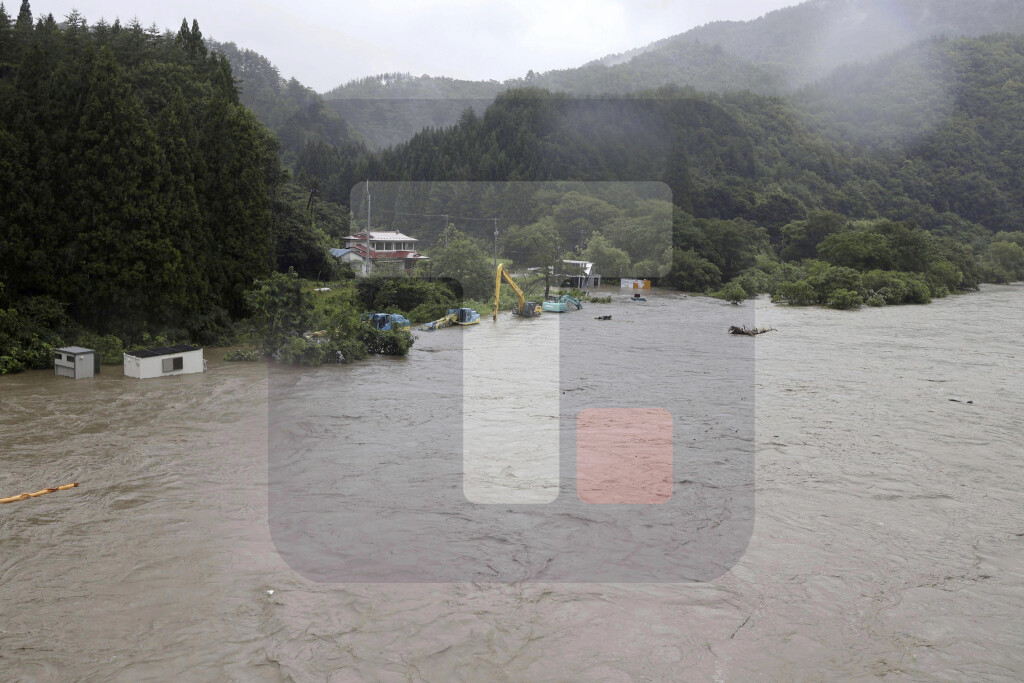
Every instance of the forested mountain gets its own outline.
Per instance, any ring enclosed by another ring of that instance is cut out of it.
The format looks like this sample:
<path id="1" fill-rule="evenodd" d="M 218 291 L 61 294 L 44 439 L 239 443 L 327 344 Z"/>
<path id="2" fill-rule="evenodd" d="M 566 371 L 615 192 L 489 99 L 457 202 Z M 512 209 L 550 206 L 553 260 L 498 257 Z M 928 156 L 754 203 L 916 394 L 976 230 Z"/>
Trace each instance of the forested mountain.
<path id="1" fill-rule="evenodd" d="M 824 77 L 841 65 L 869 61 L 925 39 L 942 36 L 977 36 L 999 32 L 1024 33 L 1024 3 L 1014 0 L 813 0 L 795 6 L 774 11 L 758 19 L 746 22 L 715 22 L 654 44 L 650 51 L 669 49 L 681 43 L 700 43 L 719 46 L 727 52 L 757 65 L 780 68 L 791 86 L 799 86 Z"/>
<path id="2" fill-rule="evenodd" d="M 613 98 L 576 97 L 534 88 L 505 91 L 482 116 L 466 111 L 452 128 L 424 130 L 406 143 L 372 156 L 362 166 L 374 180 L 662 180 L 673 190 L 676 250 L 694 254 L 684 269 L 712 264 L 723 278 L 739 276 L 760 254 L 799 260 L 814 257 L 830 235 L 850 231 L 851 240 L 830 243 L 826 252 L 834 264 L 903 264 L 900 268 L 917 269 L 922 264 L 897 256 L 848 252 L 903 240 L 919 246 L 892 248 L 942 255 L 937 270 L 960 274 L 932 282 L 933 292 L 974 285 L 981 276 L 970 249 L 985 251 L 993 233 L 1007 264 L 1016 262 L 1024 216 L 1024 147 L 1017 123 L 1024 118 L 1024 94 L 1020 87 L 1024 37 L 1003 35 L 976 39 L 936 40 L 909 53 L 905 72 L 891 66 L 886 88 L 915 90 L 900 79 L 914 77 L 914 54 L 931 55 L 919 63 L 935 65 L 937 79 L 951 87 L 941 92 L 942 109 L 931 114 L 929 128 L 904 125 L 904 144 L 878 149 L 837 134 L 844 124 L 830 113 L 842 104 L 820 103 L 842 89 L 828 83 L 801 94 L 802 105 L 789 98 L 742 93 L 708 94 L 689 89 L 667 88 Z M 364 178 L 352 173 L 353 160 L 310 149 L 298 167 L 324 184 L 350 188 Z M 481 217 L 517 205 L 515 201 L 487 205 L 469 193 L 446 191 L 417 198 L 430 211 Z M 883 93 L 874 102 L 874 120 L 862 121 L 863 130 L 876 128 L 892 116 Z M 989 263 L 996 279 L 1011 277 L 1021 265 L 998 266 Z M 504 224 L 519 225 L 538 218 L 511 214 L 498 214 Z M 417 232 L 430 241 L 442 227 L 425 221 Z M 490 228 L 485 225 L 460 227 L 486 241 Z M 918 227 L 937 240 L 926 249 Z M 813 117 L 800 107 L 817 108 Z M 865 97 L 871 78 L 863 78 Z"/>
<path id="3" fill-rule="evenodd" d="M 864 120 L 887 118 L 882 126 L 859 126 L 876 141 L 903 141 L 896 127 L 912 129 L 919 123 L 940 120 L 950 92 L 942 78 L 948 75 L 935 61 L 933 37 L 1024 32 L 1024 5 L 1014 0 L 980 0 L 974 4 L 951 0 L 812 0 L 747 22 L 716 22 L 620 55 L 611 55 L 576 68 L 534 73 L 505 81 L 473 81 L 398 73 L 382 74 L 355 80 L 325 93 L 321 99 L 294 79 L 286 82 L 266 58 L 230 43 L 211 43 L 211 47 L 227 54 L 239 79 L 242 100 L 282 139 L 283 156 L 289 165 L 306 140 L 319 140 L 338 148 L 363 142 L 378 150 L 406 141 L 425 128 L 441 128 L 453 125 L 468 107 L 480 115 L 499 93 L 512 88 L 536 87 L 578 95 L 614 95 L 653 90 L 666 85 L 689 86 L 703 92 L 782 94 L 841 69 L 820 88 L 837 93 L 837 98 L 814 94 L 797 99 L 818 117 L 834 110 L 841 128 L 848 131 L 855 110 Z M 890 53 L 918 43 L 897 56 Z"/>
<path id="4" fill-rule="evenodd" d="M 507 87 L 534 86 L 576 94 L 587 95 L 629 93 L 654 89 L 666 85 L 690 86 L 698 90 L 728 93 L 747 90 L 763 94 L 781 92 L 785 84 L 784 73 L 772 66 L 759 66 L 732 54 L 716 45 L 689 42 L 685 43 L 668 43 L 656 49 L 643 51 L 626 61 L 618 62 L 604 60 L 573 69 L 555 70 L 505 82 Z"/>
<path id="5" fill-rule="evenodd" d="M 251 50 L 241 49 L 232 42 L 223 43 L 207 39 L 208 48 L 227 57 L 239 90 L 239 101 L 256 114 L 258 118 L 274 132 L 280 141 L 283 160 L 289 165 L 293 163 L 298 152 L 306 143 L 320 141 L 337 147 L 360 142 L 344 119 L 331 109 L 317 93 L 294 78 L 284 80 L 276 67 L 265 57 Z"/>
<path id="6" fill-rule="evenodd" d="M 231 69 L 223 55 L 208 52 L 197 23 L 163 34 L 138 24 L 100 23 L 90 26 L 75 12 L 60 27 L 51 15 L 34 21 L 28 1 L 24 0 L 15 19 L 0 8 L 0 234 L 0 370 L 39 361 L 40 339 L 67 329 L 84 329 L 138 340 L 146 332 L 166 331 L 199 341 L 218 338 L 233 318 L 247 313 L 243 295 L 256 278 L 290 265 L 314 271 L 328 263 L 324 254 L 326 239 L 309 217 L 307 192 L 287 185 L 274 135 L 240 102 Z M 20 348 L 28 355 L 16 358 L 9 349 Z"/>
<path id="7" fill-rule="evenodd" d="M 886 160 L 893 179 L 887 192 L 905 194 L 940 212 L 951 212 L 994 230 L 1024 230 L 1021 189 L 1024 185 L 1024 136 L 1018 123 L 1024 119 L 1024 38 L 1004 34 L 977 39 L 936 39 L 908 49 L 878 64 L 859 69 L 847 69 L 799 95 L 797 107 L 815 117 L 818 129 L 868 146 L 868 150 L 890 150 L 875 157 Z M 909 216 L 927 225 L 920 214 Z"/>
<path id="8" fill-rule="evenodd" d="M 375 76 L 370 76 L 355 80 L 326 92 L 323 96 L 325 100 L 350 99 L 444 99 L 470 100 L 490 100 L 503 88 L 503 84 L 497 81 L 470 81 L 445 77 L 432 77 L 426 75 L 415 77 L 407 73 L 386 73 Z"/>
<path id="9" fill-rule="evenodd" d="M 870 64 L 842 67 L 829 77 L 802 89 L 792 97 L 795 105 L 829 133 L 857 143 L 877 147 L 902 148 L 920 141 L 950 117 L 987 115 L 998 119 L 996 109 L 1010 107 L 1021 94 L 1020 87 L 1024 80 L 1024 61 L 1018 37 L 1006 34 L 995 34 L 980 40 L 940 38 L 923 41 Z M 1012 144 L 1004 132 L 996 143 Z"/>
<path id="10" fill-rule="evenodd" d="M 779 92 L 785 80 L 773 69 L 759 67 L 727 53 L 718 47 L 695 44 L 679 44 L 639 55 L 628 61 L 612 65 L 596 62 L 577 68 L 558 70 L 537 74 L 531 71 L 524 77 L 500 82 L 494 81 L 478 82 L 426 76 L 414 77 L 409 74 L 383 74 L 354 81 L 325 93 L 324 97 L 330 106 L 362 133 L 373 147 L 384 148 L 404 141 L 423 128 L 450 126 L 467 107 L 481 114 L 500 92 L 515 88 L 534 87 L 580 95 L 625 94 L 658 88 L 667 84 L 688 85 L 700 90 L 731 92 L 746 90 L 761 93 Z"/>
<path id="11" fill-rule="evenodd" d="M 812 0 L 796 6 L 772 12 L 756 20 L 744 22 L 715 22 L 620 55 L 611 55 L 577 68 L 528 75 L 502 83 L 462 81 L 404 74 L 387 74 L 351 82 L 325 93 L 324 98 L 375 147 L 384 147 L 406 139 L 422 128 L 452 125 L 467 105 L 482 113 L 484 101 L 509 88 L 535 87 L 581 95 L 620 94 L 651 90 L 667 85 L 690 86 L 702 91 L 726 93 L 748 90 L 762 94 L 782 94 L 825 77 L 843 65 L 867 63 L 918 42 L 938 36 L 976 36 L 998 32 L 1024 33 L 1024 4 L 1016 0 Z M 425 102 L 381 104 L 378 100 L 429 100 Z M 915 91 L 924 90 L 920 82 L 915 82 Z M 447 104 L 431 100 L 458 100 Z"/>
<path id="12" fill-rule="evenodd" d="M 1023 98 L 1017 91 L 1013 74 L 1018 73 L 1024 38 L 1007 36 L 997 39 L 951 41 L 947 45 L 974 71 L 959 82 L 956 100 L 933 129 L 905 150 L 880 154 L 837 140 L 811 125 L 797 107 L 785 99 L 751 94 L 709 95 L 690 90 L 666 89 L 614 99 L 571 97 L 534 88 L 504 92 L 483 116 L 465 114 L 454 128 L 425 130 L 404 144 L 374 157 L 375 178 L 401 180 L 558 180 L 664 180 L 672 187 L 676 205 L 698 217 L 754 220 L 774 230 L 811 210 L 830 210 L 854 218 L 884 217 L 913 221 L 927 229 L 948 233 L 1017 229 L 1024 224 L 1024 199 L 1018 191 L 1024 156 L 1015 122 L 1021 120 Z M 316 164 L 299 166 L 326 184 L 337 182 L 349 187 L 361 180 L 319 153 Z"/>
<path id="13" fill-rule="evenodd" d="M 323 97 L 329 107 L 347 121 L 373 149 L 386 148 L 408 140 L 424 128 L 438 128 L 452 125 L 467 107 L 482 113 L 505 86 L 497 81 L 471 81 L 442 77 L 421 76 L 415 77 L 406 73 L 386 73 L 354 80 L 325 93 Z"/>

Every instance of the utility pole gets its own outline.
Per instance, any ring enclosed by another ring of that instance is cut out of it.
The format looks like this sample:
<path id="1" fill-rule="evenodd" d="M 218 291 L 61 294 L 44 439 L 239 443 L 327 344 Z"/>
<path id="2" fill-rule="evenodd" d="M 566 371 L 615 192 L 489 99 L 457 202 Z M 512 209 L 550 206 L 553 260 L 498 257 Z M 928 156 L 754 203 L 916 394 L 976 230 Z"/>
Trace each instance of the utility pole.
<path id="1" fill-rule="evenodd" d="M 370 191 L 369 181 L 367 179 L 366 183 L 366 187 L 368 207 L 367 212 L 366 243 L 366 259 L 364 265 L 364 275 L 369 275 L 371 264 L 370 238 L 372 201 Z"/>

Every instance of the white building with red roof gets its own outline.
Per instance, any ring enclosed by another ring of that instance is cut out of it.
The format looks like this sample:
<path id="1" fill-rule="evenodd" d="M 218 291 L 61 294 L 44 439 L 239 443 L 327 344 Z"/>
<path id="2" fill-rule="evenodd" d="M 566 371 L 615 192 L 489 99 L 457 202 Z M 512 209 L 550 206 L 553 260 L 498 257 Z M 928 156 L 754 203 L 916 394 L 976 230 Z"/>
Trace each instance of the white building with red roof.
<path id="1" fill-rule="evenodd" d="M 402 264 L 403 271 L 410 272 L 419 261 L 428 260 L 428 257 L 415 251 L 415 246 L 418 240 L 397 231 L 370 231 L 369 236 L 364 232 L 344 237 L 345 246 L 344 250 L 331 250 L 335 255 L 344 261 L 365 263 L 368 251 L 370 263 L 374 265 L 385 263 Z M 367 248 L 369 242 L 369 253 Z"/>

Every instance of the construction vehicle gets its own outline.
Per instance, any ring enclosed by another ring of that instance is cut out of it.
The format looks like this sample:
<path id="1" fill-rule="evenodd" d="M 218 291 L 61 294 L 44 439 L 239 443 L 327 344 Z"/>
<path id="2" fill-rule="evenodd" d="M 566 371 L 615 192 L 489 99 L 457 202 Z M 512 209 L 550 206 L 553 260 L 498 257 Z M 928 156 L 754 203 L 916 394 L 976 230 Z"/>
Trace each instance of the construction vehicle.
<path id="1" fill-rule="evenodd" d="M 522 290 L 515 282 L 511 276 L 504 268 L 504 264 L 498 264 L 496 275 L 495 293 L 493 311 L 493 319 L 496 320 L 498 311 L 502 278 L 511 286 L 517 297 L 518 301 L 512 312 L 514 315 L 522 317 L 538 317 L 541 313 L 541 306 L 534 302 L 525 300 L 525 296 Z"/>
<path id="2" fill-rule="evenodd" d="M 362 321 L 368 323 L 372 327 L 378 330 L 384 331 L 399 330 L 410 330 L 411 321 L 400 314 L 376 313 L 367 313 L 360 317 Z"/>
<path id="3" fill-rule="evenodd" d="M 430 331 L 440 329 L 451 326 L 467 326 L 479 324 L 480 316 L 476 311 L 470 308 L 461 308 L 457 309 L 449 309 L 448 313 L 444 317 L 421 326 L 419 330 Z"/>
<path id="4" fill-rule="evenodd" d="M 571 306 L 578 310 L 582 310 L 582 303 L 576 298 L 566 294 L 559 298 L 555 296 L 551 296 L 548 301 L 543 302 L 542 307 L 543 311 L 548 312 L 567 312 Z"/>

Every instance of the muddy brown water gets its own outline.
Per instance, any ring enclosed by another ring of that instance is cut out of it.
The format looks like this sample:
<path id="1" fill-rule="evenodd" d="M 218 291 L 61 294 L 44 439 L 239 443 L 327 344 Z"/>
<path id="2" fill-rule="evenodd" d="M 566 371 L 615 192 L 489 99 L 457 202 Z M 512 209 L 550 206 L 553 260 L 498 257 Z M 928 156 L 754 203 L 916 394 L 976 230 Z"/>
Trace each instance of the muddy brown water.
<path id="1" fill-rule="evenodd" d="M 208 350 L 209 373 L 147 381 L 127 380 L 113 367 L 94 380 L 71 381 L 36 371 L 0 378 L 0 497 L 79 480 L 82 487 L 0 507 L 0 680 L 506 680 L 827 679 L 897 675 L 915 679 L 1020 679 L 1024 673 L 1024 459 L 1020 430 L 1024 406 L 1024 286 L 1012 285 L 937 301 L 929 306 L 867 309 L 854 313 L 756 304 L 757 324 L 778 330 L 747 342 L 754 346 L 756 414 L 755 516 L 747 549 L 733 567 L 710 582 L 645 584 L 567 583 L 315 583 L 292 569 L 277 552 L 268 521 L 268 370 L 264 364 L 224 363 L 220 350 Z M 444 362 L 447 338 L 421 339 L 405 366 L 384 358 L 330 370 L 338 382 Z M 313 412 L 300 428 L 316 436 L 329 417 Z M 678 298 L 669 303 L 683 311 L 704 303 Z M 315 373 L 306 374 L 303 390 L 316 395 Z M 617 302 L 606 311 L 624 317 Z M 433 334 L 473 334 L 473 329 Z"/>

